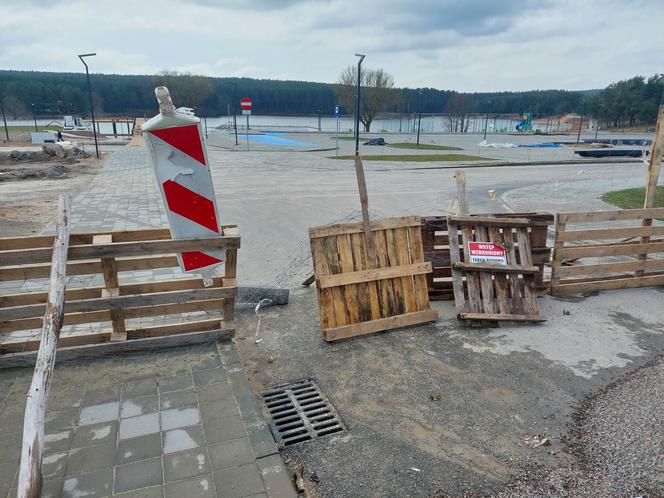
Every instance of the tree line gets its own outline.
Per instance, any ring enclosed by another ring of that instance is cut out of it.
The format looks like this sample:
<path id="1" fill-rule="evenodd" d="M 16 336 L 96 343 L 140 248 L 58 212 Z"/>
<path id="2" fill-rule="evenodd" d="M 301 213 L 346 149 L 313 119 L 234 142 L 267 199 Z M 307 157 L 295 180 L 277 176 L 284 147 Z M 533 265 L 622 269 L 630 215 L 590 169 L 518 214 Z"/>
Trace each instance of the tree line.
<path id="1" fill-rule="evenodd" d="M 153 87 L 164 84 L 169 87 L 176 105 L 196 108 L 197 115 L 218 116 L 239 111 L 239 98 L 247 96 L 253 99 L 255 114 L 270 115 L 333 115 L 335 104 L 341 104 L 343 114 L 354 114 L 353 69 L 348 68 L 336 84 L 245 78 L 217 78 L 163 71 L 156 75 L 92 74 L 93 104 L 99 115 L 153 115 L 158 110 Z M 534 118 L 574 112 L 587 114 L 602 120 L 604 127 L 654 123 L 664 86 L 664 75 L 658 74 L 649 78 L 637 77 L 611 84 L 606 89 L 586 91 L 546 90 L 507 92 L 466 93 L 430 88 L 395 88 L 392 76 L 380 69 L 367 69 L 363 84 L 369 104 L 373 86 L 384 86 L 386 90 L 378 89 L 382 96 L 375 113 L 417 113 L 421 109 L 423 113 L 443 113 L 463 116 L 480 113 L 503 115 L 531 112 Z M 0 95 L 5 111 L 10 118 L 29 117 L 34 110 L 36 117 L 70 114 L 85 115 L 90 111 L 85 73 L 71 73 L 1 70 L 0 75 Z M 366 129 L 368 119 L 364 107 L 361 112 Z"/>

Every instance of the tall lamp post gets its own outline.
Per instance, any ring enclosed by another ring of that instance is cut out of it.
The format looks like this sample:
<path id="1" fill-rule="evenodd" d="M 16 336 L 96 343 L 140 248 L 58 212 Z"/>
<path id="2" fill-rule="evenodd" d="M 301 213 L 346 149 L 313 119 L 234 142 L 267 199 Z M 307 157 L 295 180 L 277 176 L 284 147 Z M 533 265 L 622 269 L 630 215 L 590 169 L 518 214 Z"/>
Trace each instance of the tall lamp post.
<path id="1" fill-rule="evenodd" d="M 577 140 L 576 143 L 578 144 L 580 141 L 580 137 L 584 118 L 585 106 L 585 101 L 582 105 L 581 113 L 580 118 L 579 128 L 577 136 Z"/>
<path id="2" fill-rule="evenodd" d="M 7 123 L 5 111 L 3 102 L 4 96 L 0 94 L 0 110 L 2 113 L 3 121 L 4 123 L 5 133 L 7 141 L 9 141 L 9 136 Z"/>
<path id="3" fill-rule="evenodd" d="M 355 155 L 358 156 L 359 154 L 359 139 L 360 105 L 360 100 L 361 78 L 361 65 L 366 55 L 360 54 L 355 54 L 356 57 L 359 57 L 358 63 L 357 76 L 356 106 L 355 121 Z"/>
<path id="4" fill-rule="evenodd" d="M 237 101 L 237 83 L 233 82 L 234 91 L 233 102 L 233 122 L 235 137 L 235 146 L 239 145 L 238 141 L 237 128 L 237 123 L 236 119 L 237 115 L 236 109 Z"/>
<path id="5" fill-rule="evenodd" d="M 422 107 L 423 93 L 421 89 L 419 91 L 420 98 L 419 107 L 418 125 L 417 138 L 417 146 L 419 149 L 420 139 L 421 118 L 422 116 Z"/>
<path id="6" fill-rule="evenodd" d="M 93 133 L 95 145 L 96 155 L 97 159 L 101 158 L 100 157 L 98 142 L 97 137 L 97 131 L 93 103 L 91 88 L 89 73 L 89 69 L 87 64 L 83 58 L 88 57 L 96 56 L 96 53 L 79 54 L 78 56 L 85 67 L 89 97 L 90 107 L 93 125 Z"/>
<path id="7" fill-rule="evenodd" d="M 489 114 L 489 110 L 487 109 L 485 120 L 485 124 L 484 129 L 483 139 L 486 140 L 488 124 Z M 487 102 L 487 107 L 488 105 L 491 102 Z M 494 131 L 495 133 L 495 130 Z"/>

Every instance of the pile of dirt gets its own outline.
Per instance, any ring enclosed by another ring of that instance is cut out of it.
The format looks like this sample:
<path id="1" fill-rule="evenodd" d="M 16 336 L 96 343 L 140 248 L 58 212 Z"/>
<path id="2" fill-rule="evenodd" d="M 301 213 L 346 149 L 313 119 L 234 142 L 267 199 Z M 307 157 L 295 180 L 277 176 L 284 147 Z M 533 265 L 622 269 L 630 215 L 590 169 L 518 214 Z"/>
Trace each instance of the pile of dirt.
<path id="1" fill-rule="evenodd" d="M 11 181 L 16 181 L 34 179 L 53 179 L 61 177 L 70 172 L 70 169 L 60 163 L 43 167 L 38 167 L 6 168 L 4 169 L 0 168 L 0 182 Z"/>
<path id="2" fill-rule="evenodd" d="M 62 148 L 56 147 L 57 144 L 46 144 L 42 151 L 29 151 L 13 150 L 7 154 L 0 152 L 0 164 L 34 163 L 51 162 L 53 161 L 64 162 L 71 164 L 91 157 L 91 155 L 83 150 L 75 146 L 70 147 L 66 149 Z"/>

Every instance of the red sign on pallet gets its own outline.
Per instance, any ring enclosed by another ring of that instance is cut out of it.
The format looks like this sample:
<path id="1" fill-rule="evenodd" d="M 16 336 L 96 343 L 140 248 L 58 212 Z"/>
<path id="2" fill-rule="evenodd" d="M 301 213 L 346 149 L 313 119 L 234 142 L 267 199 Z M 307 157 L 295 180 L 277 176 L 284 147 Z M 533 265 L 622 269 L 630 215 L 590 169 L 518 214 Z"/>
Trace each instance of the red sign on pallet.
<path id="1" fill-rule="evenodd" d="M 468 241 L 469 263 L 494 263 L 502 265 L 507 265 L 507 261 L 505 248 L 496 244 L 489 242 L 476 242 Z"/>

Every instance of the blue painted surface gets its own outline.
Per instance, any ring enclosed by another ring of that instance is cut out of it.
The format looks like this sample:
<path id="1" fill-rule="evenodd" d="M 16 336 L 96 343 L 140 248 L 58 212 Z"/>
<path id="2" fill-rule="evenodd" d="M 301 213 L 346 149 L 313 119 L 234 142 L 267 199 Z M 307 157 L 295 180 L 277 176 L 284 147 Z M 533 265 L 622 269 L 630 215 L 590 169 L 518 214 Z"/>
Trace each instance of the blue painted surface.
<path id="1" fill-rule="evenodd" d="M 287 147 L 318 148 L 317 145 L 281 137 L 286 133 L 271 133 L 269 134 L 263 134 L 257 135 L 249 134 L 248 136 L 250 140 L 261 143 L 278 146 Z M 244 134 L 245 138 L 248 135 Z"/>

